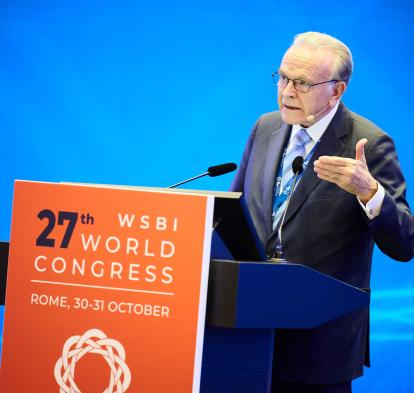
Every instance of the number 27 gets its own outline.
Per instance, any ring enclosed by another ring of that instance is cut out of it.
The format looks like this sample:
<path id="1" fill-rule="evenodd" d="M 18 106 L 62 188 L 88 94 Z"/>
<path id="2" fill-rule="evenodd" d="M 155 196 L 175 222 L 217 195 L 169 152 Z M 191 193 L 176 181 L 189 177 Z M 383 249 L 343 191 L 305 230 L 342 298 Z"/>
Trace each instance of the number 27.
<path id="1" fill-rule="evenodd" d="M 55 246 L 55 239 L 48 237 L 55 227 L 56 221 L 56 217 L 53 211 L 48 209 L 44 209 L 38 213 L 37 217 L 41 220 L 46 219 L 48 220 L 48 224 L 36 240 L 36 246 L 53 247 Z M 74 212 L 58 211 L 58 225 L 63 225 L 65 221 L 69 221 L 64 235 L 59 248 L 67 248 L 69 244 L 71 238 L 78 218 L 78 213 Z"/>

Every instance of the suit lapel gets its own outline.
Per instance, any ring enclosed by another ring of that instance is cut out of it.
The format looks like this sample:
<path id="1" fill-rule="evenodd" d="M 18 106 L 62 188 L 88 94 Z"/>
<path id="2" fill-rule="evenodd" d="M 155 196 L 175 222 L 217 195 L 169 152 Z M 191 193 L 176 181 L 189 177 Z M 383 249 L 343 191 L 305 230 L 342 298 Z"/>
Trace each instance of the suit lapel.
<path id="1" fill-rule="evenodd" d="M 290 204 L 285 219 L 285 224 L 289 221 L 315 188 L 321 181 L 316 175 L 313 168 L 314 161 L 319 157 L 325 155 L 336 156 L 340 156 L 345 147 L 344 139 L 348 132 L 345 120 L 347 110 L 341 103 L 336 113 L 330 124 L 322 136 L 320 141 L 298 185 L 291 198 Z M 279 224 L 275 229 L 272 234 L 273 235 L 278 231 Z"/>
<path id="2" fill-rule="evenodd" d="M 282 123 L 281 127 L 273 131 L 270 136 L 266 156 L 263 178 L 263 206 L 264 218 L 266 230 L 268 234 L 271 232 L 272 224 L 272 208 L 275 180 L 278 167 L 280 164 L 284 149 L 290 134 L 291 126 L 284 123 Z"/>

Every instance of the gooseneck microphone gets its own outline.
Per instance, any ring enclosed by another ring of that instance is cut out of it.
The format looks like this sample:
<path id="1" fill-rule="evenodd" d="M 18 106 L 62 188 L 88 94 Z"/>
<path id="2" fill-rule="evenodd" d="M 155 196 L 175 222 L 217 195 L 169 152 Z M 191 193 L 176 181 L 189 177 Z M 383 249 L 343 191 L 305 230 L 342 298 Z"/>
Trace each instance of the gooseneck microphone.
<path id="1" fill-rule="evenodd" d="M 210 166 L 207 170 L 207 171 L 199 175 L 193 177 L 172 185 L 167 188 L 174 188 L 180 185 L 190 182 L 194 180 L 209 175 L 207 176 L 214 177 L 224 175 L 224 174 L 232 172 L 237 169 L 237 165 L 234 163 L 226 163 L 217 165 L 213 166 Z"/>
<path id="2" fill-rule="evenodd" d="M 282 240 L 282 229 L 287 211 L 290 203 L 291 197 L 295 188 L 297 180 L 298 175 L 303 172 L 303 166 L 304 158 L 301 156 L 297 156 L 292 163 L 292 168 L 294 175 L 294 179 L 293 184 L 289 192 L 286 205 L 283 214 L 281 218 L 281 222 L 278 231 L 277 241 L 276 248 L 276 258 L 271 258 L 269 261 L 280 262 L 286 261 L 283 257 Z"/>

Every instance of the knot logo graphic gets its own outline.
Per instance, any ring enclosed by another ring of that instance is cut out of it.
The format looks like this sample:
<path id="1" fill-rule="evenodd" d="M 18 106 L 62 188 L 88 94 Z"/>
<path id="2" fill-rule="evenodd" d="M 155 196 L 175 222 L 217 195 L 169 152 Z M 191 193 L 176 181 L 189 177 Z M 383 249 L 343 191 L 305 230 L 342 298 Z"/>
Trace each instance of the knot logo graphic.
<path id="1" fill-rule="evenodd" d="M 90 329 L 81 336 L 73 336 L 67 339 L 63 347 L 62 356 L 55 364 L 54 373 L 57 382 L 60 387 L 59 393 L 81 393 L 75 382 L 75 370 L 76 362 L 89 352 L 101 355 L 109 365 L 110 369 L 110 383 L 103 393 L 123 393 L 127 391 L 131 381 L 131 373 L 125 361 L 125 350 L 121 343 L 117 340 L 108 338 L 100 329 Z"/>

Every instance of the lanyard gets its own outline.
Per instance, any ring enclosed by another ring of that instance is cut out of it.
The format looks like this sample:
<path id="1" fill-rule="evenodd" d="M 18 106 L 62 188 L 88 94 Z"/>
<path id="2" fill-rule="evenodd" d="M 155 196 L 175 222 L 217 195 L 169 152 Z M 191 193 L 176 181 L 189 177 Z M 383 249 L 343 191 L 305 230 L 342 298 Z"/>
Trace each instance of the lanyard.
<path id="1" fill-rule="evenodd" d="M 294 176 L 292 176 L 281 191 L 281 184 L 283 168 L 283 163 L 287 152 L 287 148 L 285 148 L 282 161 L 279 167 L 278 173 L 276 181 L 274 196 L 274 200 L 272 214 L 273 218 L 280 207 L 286 200 L 288 196 L 294 180 Z M 298 184 L 306 169 L 319 142 L 319 140 L 314 146 L 305 159 L 303 163 L 303 172 L 297 176 L 296 186 Z"/>

